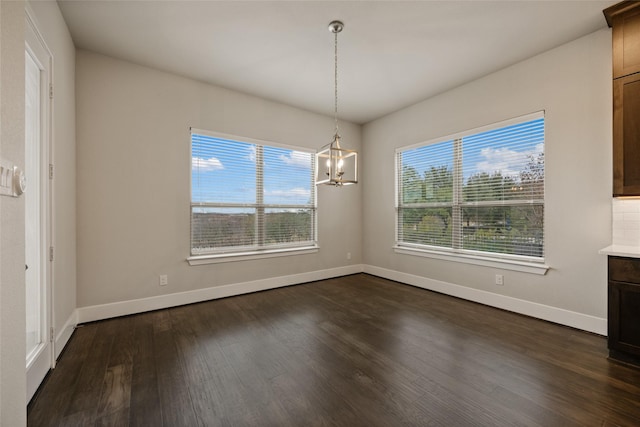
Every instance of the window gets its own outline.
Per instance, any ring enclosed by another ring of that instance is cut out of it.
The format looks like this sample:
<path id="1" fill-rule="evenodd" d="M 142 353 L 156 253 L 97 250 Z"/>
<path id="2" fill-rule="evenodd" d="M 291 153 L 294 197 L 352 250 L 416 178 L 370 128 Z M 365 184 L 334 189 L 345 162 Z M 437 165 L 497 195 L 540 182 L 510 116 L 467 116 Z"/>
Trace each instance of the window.
<path id="1" fill-rule="evenodd" d="M 450 137 L 397 150 L 397 247 L 519 260 L 526 262 L 543 262 L 544 251 L 544 116 L 542 112 Z"/>
<path id="2" fill-rule="evenodd" d="M 314 180 L 315 172 L 314 152 L 307 150 L 273 145 L 247 139 L 213 134 L 208 132 L 192 129 L 191 138 L 192 148 L 191 175 L 191 256 L 229 253 L 265 251 L 315 246 L 316 238 L 316 200 Z"/>

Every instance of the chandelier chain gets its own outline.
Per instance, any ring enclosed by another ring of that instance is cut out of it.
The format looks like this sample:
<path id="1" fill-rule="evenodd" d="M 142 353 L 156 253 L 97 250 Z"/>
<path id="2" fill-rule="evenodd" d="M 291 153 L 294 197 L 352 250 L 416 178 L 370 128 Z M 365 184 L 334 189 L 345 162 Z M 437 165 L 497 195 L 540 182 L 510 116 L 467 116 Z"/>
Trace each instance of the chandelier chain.
<path id="1" fill-rule="evenodd" d="M 335 131 L 337 136 L 339 131 L 338 124 L 338 40 L 337 42 L 338 36 L 338 32 L 335 32 L 334 35 L 334 109 Z"/>

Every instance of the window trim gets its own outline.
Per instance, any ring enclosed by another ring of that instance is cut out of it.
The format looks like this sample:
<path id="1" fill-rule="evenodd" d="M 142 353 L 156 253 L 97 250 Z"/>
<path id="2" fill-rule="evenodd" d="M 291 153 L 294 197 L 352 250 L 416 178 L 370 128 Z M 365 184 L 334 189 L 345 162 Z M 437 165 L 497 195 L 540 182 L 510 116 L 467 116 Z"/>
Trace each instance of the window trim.
<path id="1" fill-rule="evenodd" d="M 186 259 L 191 266 L 198 265 L 267 258 L 314 253 L 318 251 L 318 219 L 317 192 L 313 184 L 312 189 L 313 196 L 311 205 L 300 205 L 264 204 L 259 208 L 260 202 L 263 196 L 259 190 L 259 186 L 264 184 L 263 179 L 256 179 L 257 183 L 256 189 L 257 197 L 255 204 L 194 202 L 193 197 L 192 161 L 193 157 L 193 134 L 257 145 L 298 151 L 315 155 L 315 150 L 310 148 L 290 145 L 269 141 L 189 127 L 189 171 L 190 175 L 189 184 L 190 203 L 188 208 L 190 221 L 189 243 L 189 255 Z M 198 254 L 192 253 L 192 231 L 193 223 L 191 217 L 193 207 L 225 207 L 256 208 L 256 215 L 259 215 L 259 211 L 274 208 L 304 208 L 312 211 L 312 240 L 303 244 L 288 244 L 265 246 L 261 247 L 258 245 L 238 247 L 224 247 L 208 253 Z M 312 162 L 311 183 L 315 178 L 315 162 Z M 256 173 L 260 168 L 256 166 Z"/>
<path id="2" fill-rule="evenodd" d="M 430 246 L 416 247 L 395 244 L 393 247 L 395 253 L 449 261 L 495 268 L 501 269 L 541 275 L 545 275 L 551 267 L 543 261 L 529 261 L 525 259 L 521 259 L 506 257 L 500 257 L 486 256 L 483 254 L 474 254 L 470 251 L 463 253 L 459 253 L 452 250 L 447 252 L 444 248 Z M 515 254 L 511 257 L 518 257 Z"/>
<path id="3" fill-rule="evenodd" d="M 411 255 L 469 264 L 543 275 L 551 268 L 545 262 L 545 257 L 534 257 L 478 251 L 453 247 L 451 248 L 408 243 L 399 241 L 401 234 L 399 220 L 401 206 L 400 199 L 400 185 L 399 180 L 400 154 L 405 151 L 426 146 L 449 141 L 454 141 L 454 164 L 457 160 L 455 150 L 459 149 L 457 141 L 469 136 L 517 124 L 542 118 L 546 124 L 545 109 L 535 112 L 460 132 L 401 147 L 395 149 L 395 177 L 395 200 L 395 243 L 393 247 L 395 253 L 407 255 Z M 515 200 L 505 203 L 498 201 L 464 202 L 459 201 L 458 206 L 483 206 L 516 205 L 541 204 L 545 207 L 546 191 L 543 198 L 532 201 L 523 201 Z M 452 198 L 451 202 L 439 202 L 429 203 L 429 208 L 439 204 L 444 207 L 454 207 L 455 202 Z M 461 168 L 453 171 L 454 175 L 462 172 Z M 454 178 L 454 186 L 459 184 L 458 180 Z M 457 237 L 453 235 L 452 240 Z M 459 190 L 458 195 L 462 194 Z"/>
<path id="4" fill-rule="evenodd" d="M 319 246 L 317 245 L 303 247 L 270 249 L 258 251 L 232 252 L 213 254 L 188 256 L 187 260 L 190 266 L 212 264 L 240 261 L 244 261 L 261 259 L 288 256 L 311 254 L 319 252 Z"/>

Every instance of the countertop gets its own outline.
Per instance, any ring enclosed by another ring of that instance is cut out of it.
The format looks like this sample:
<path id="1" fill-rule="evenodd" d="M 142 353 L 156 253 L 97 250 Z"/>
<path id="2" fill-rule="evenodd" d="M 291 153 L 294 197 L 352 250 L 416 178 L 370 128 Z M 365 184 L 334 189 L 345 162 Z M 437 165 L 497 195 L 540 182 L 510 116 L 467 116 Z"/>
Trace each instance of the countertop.
<path id="1" fill-rule="evenodd" d="M 598 251 L 598 253 L 607 255 L 612 256 L 617 256 L 635 258 L 640 258 L 640 247 L 636 246 L 629 246 L 617 245 L 613 244 Z"/>

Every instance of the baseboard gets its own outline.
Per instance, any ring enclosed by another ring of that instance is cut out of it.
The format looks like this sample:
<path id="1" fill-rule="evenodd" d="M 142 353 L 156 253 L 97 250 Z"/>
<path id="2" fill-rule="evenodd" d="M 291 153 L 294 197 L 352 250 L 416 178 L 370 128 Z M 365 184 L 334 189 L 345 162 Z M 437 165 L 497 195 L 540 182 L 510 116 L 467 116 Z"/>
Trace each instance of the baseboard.
<path id="1" fill-rule="evenodd" d="M 76 323 L 82 323 L 205 301 L 260 291 L 363 272 L 407 284 L 479 303 L 606 336 L 607 332 L 607 319 L 597 317 L 480 290 L 375 266 L 358 264 L 348 266 L 240 283 L 157 296 L 146 298 L 78 308 L 72 315 L 56 338 L 56 359 L 70 337 Z"/>
<path id="2" fill-rule="evenodd" d="M 418 287 L 434 291 L 475 302 L 529 316 L 594 333 L 605 336 L 607 335 L 607 319 L 587 315 L 541 304 L 484 291 L 450 283 L 435 280 L 415 275 L 365 264 L 363 270 L 366 273 Z"/>
<path id="3" fill-rule="evenodd" d="M 57 333 L 55 337 L 54 347 L 55 351 L 54 357 L 56 361 L 68 342 L 78 322 L 78 310 L 74 310 L 69 317 L 63 326 Z"/>
<path id="4" fill-rule="evenodd" d="M 292 285 L 358 273 L 362 272 L 364 267 L 360 264 L 271 278 L 195 290 L 152 297 L 77 308 L 77 322 L 82 323 L 166 308 L 216 299 Z"/>

